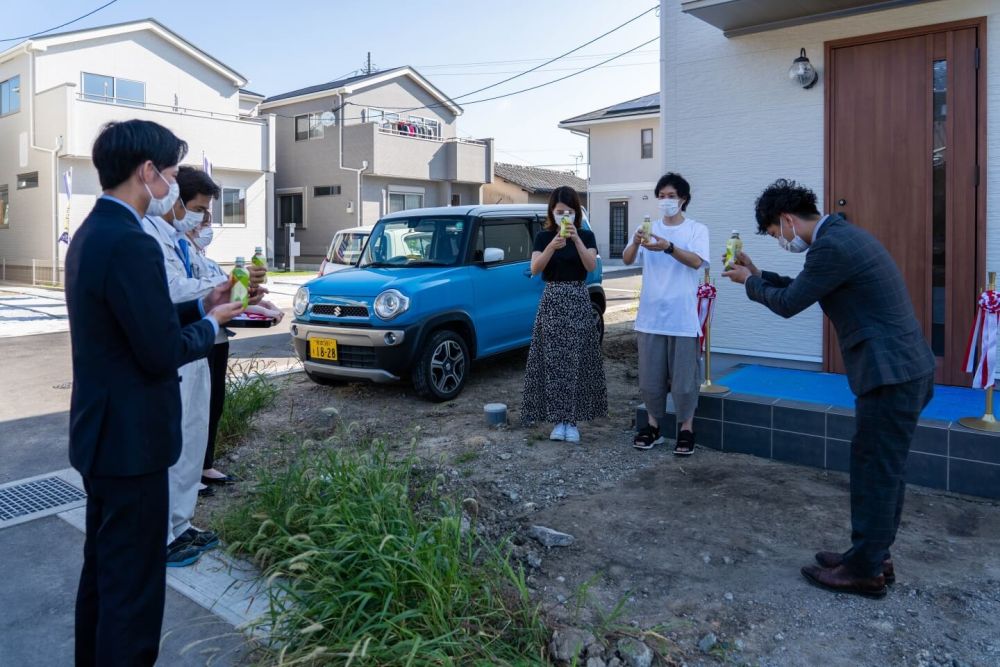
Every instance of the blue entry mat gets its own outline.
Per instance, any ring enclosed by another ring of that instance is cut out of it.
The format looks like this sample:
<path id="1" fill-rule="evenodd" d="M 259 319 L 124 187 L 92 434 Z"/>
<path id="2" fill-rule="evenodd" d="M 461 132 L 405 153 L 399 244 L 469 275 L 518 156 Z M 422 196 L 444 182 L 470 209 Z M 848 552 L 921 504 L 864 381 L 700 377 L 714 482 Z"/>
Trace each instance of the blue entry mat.
<path id="1" fill-rule="evenodd" d="M 726 386 L 733 392 L 836 406 L 854 409 L 854 397 L 844 375 L 756 365 L 741 365 L 713 382 Z M 936 385 L 933 399 L 921 415 L 924 419 L 955 421 L 963 417 L 981 417 L 985 409 L 985 391 L 968 388 Z"/>

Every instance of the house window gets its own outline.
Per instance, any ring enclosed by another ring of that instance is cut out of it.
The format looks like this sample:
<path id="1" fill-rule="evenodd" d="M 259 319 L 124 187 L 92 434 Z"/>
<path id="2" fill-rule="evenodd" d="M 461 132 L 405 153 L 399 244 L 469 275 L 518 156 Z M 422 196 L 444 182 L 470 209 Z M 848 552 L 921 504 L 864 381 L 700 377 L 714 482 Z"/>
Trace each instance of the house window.
<path id="1" fill-rule="evenodd" d="M 123 79 L 117 79 L 110 76 L 88 73 L 82 73 L 82 81 L 83 95 L 85 100 L 102 102 L 141 107 L 145 106 L 145 82 Z"/>
<path id="2" fill-rule="evenodd" d="M 322 139 L 324 136 L 324 126 L 320 113 L 312 113 L 308 114 L 295 116 L 295 141 L 303 141 L 313 139 Z"/>
<path id="3" fill-rule="evenodd" d="M 451 195 L 451 206 L 461 206 L 461 195 L 457 193 Z"/>
<path id="4" fill-rule="evenodd" d="M 423 207 L 424 195 L 421 193 L 389 193 L 389 212 L 394 213 L 400 211 L 421 208 Z"/>
<path id="5" fill-rule="evenodd" d="M 653 158 L 653 129 L 641 129 L 641 159 Z"/>
<path id="6" fill-rule="evenodd" d="M 436 120 L 417 116 L 409 116 L 408 121 L 410 124 L 414 125 L 418 136 L 422 136 L 436 138 L 440 138 L 441 131 L 440 126 L 440 122 Z"/>
<path id="7" fill-rule="evenodd" d="M 223 188 L 222 199 L 223 214 L 222 215 L 222 225 L 227 226 L 231 225 L 238 226 L 246 226 L 246 197 L 244 189 L 236 188 Z"/>
<path id="8" fill-rule="evenodd" d="M 385 123 L 385 113 L 383 110 L 374 108 L 367 108 L 363 122 L 376 123 L 381 125 Z"/>
<path id="9" fill-rule="evenodd" d="M 314 186 L 313 193 L 313 197 L 320 197 L 340 195 L 341 193 L 341 186 L 337 185 L 333 186 Z"/>
<path id="10" fill-rule="evenodd" d="M 0 228 L 4 228 L 9 226 L 9 200 L 8 185 L 0 185 Z"/>
<path id="11" fill-rule="evenodd" d="M 16 113 L 20 110 L 20 77 L 16 76 L 0 83 L 0 116 Z"/>
<path id="12" fill-rule="evenodd" d="M 17 189 L 20 190 L 33 188 L 37 188 L 39 184 L 38 176 L 38 172 L 29 172 L 31 173 L 17 174 Z"/>

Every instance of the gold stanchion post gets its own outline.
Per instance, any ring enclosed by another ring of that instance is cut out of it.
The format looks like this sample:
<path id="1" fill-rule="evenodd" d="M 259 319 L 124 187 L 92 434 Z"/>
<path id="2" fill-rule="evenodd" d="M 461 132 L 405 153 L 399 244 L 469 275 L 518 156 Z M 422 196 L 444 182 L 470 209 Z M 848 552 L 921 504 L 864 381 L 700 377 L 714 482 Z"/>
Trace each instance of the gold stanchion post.
<path id="1" fill-rule="evenodd" d="M 1000 423 L 995 417 L 993 404 L 994 386 L 990 386 L 986 391 L 986 397 L 985 412 L 982 417 L 967 417 L 959 419 L 959 423 L 963 426 L 976 430 L 994 432 L 1000 432 Z M 996 272 L 989 272 L 988 277 L 989 279 L 988 290 L 993 291 L 996 289 Z"/>
<path id="2" fill-rule="evenodd" d="M 713 384 L 711 377 L 711 319 L 706 323 L 705 334 L 705 379 L 700 388 L 700 393 L 713 394 L 718 394 L 730 392 L 729 388 L 718 384 Z M 704 277 L 705 284 L 710 284 L 710 272 L 706 267 Z"/>

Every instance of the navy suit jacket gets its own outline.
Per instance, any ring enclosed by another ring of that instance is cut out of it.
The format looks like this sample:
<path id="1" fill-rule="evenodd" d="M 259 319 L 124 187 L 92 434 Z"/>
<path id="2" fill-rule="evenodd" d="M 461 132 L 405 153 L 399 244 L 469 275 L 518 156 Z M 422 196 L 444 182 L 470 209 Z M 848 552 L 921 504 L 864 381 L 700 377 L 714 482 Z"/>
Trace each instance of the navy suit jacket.
<path id="1" fill-rule="evenodd" d="M 917 319 L 902 275 L 888 251 L 868 232 L 846 221 L 842 216 L 832 214 L 820 228 L 808 251 L 803 271 L 794 279 L 767 272 L 758 277 L 750 277 L 745 284 L 748 297 L 763 304 L 779 315 L 788 318 L 818 302 L 836 330 L 850 386 L 856 396 L 880 386 L 898 384 L 934 373 L 935 360 Z"/>
<path id="2" fill-rule="evenodd" d="M 120 477 L 147 474 L 168 468 L 178 460 L 182 444 L 179 366 L 206 356 L 214 344 L 215 332 L 212 323 L 202 318 L 198 301 L 171 304 L 161 250 L 155 240 L 143 231 L 133 212 L 116 202 L 100 198 L 74 237 L 66 256 L 66 295 L 72 347 L 73 381 L 70 415 L 69 462 L 85 477 Z"/>

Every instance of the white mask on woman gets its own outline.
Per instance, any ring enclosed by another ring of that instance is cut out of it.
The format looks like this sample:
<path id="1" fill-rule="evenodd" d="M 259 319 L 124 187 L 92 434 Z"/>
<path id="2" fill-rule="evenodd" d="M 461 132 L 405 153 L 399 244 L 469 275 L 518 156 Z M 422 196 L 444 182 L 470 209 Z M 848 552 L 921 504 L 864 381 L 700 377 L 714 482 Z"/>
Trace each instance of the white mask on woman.
<path id="1" fill-rule="evenodd" d="M 681 206 L 680 200 L 676 199 L 663 198 L 658 200 L 658 205 L 661 215 L 665 217 L 673 217 L 679 213 Z"/>

